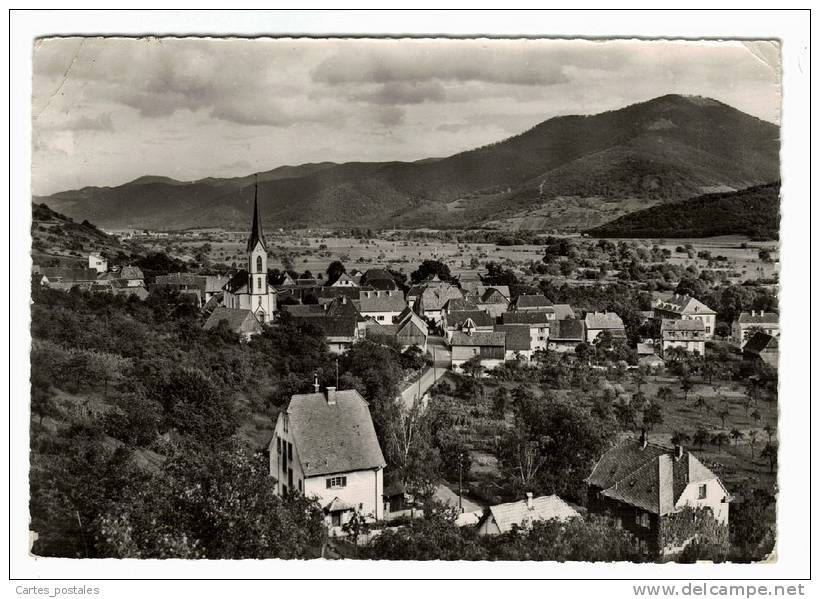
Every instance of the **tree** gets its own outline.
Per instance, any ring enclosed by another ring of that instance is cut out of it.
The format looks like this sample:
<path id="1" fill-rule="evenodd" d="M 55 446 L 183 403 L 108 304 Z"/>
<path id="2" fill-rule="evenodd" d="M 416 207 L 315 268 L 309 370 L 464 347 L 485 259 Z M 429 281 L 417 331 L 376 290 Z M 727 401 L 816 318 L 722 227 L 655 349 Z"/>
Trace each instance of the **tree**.
<path id="1" fill-rule="evenodd" d="M 721 452 L 723 445 L 729 441 L 729 437 L 722 431 L 720 431 L 713 435 L 711 440 L 712 444 L 717 445 L 720 453 Z"/>
<path id="2" fill-rule="evenodd" d="M 698 396 L 694 404 L 699 410 L 702 414 L 703 409 L 708 407 L 708 403 L 706 399 L 702 396 Z"/>
<path id="3" fill-rule="evenodd" d="M 691 441 L 691 436 L 684 432 L 679 431 L 675 431 L 672 435 L 670 439 L 673 445 L 677 445 L 681 446 L 685 445 Z"/>
<path id="4" fill-rule="evenodd" d="M 684 393 L 684 401 L 688 400 L 688 393 L 695 387 L 688 374 L 684 374 L 686 375 L 681 376 L 680 383 L 681 389 Z"/>
<path id="5" fill-rule="evenodd" d="M 760 260 L 764 262 L 768 262 L 771 261 L 771 252 L 766 248 L 761 248 L 758 253 L 758 256 Z"/>
<path id="6" fill-rule="evenodd" d="M 344 265 L 340 260 L 336 260 L 331 262 L 328 266 L 326 270 L 326 280 L 328 285 L 331 285 L 337 281 L 341 276 L 341 275 L 347 273 Z"/>
<path id="7" fill-rule="evenodd" d="M 755 430 L 753 429 L 748 432 L 749 445 L 750 444 L 753 449 L 756 445 L 758 434 L 759 433 Z"/>
<path id="8" fill-rule="evenodd" d="M 484 367 L 481 362 L 481 356 L 477 355 L 462 363 L 461 368 L 466 374 L 476 379 L 480 378 L 484 370 Z"/>
<path id="9" fill-rule="evenodd" d="M 701 449 L 702 449 L 705 444 L 709 442 L 711 438 L 707 430 L 700 428 L 696 432 L 693 438 L 693 443 Z"/>
<path id="10" fill-rule="evenodd" d="M 663 423 L 663 415 L 660 406 L 654 402 L 650 402 L 643 412 L 643 424 L 650 432 L 655 425 Z"/>
<path id="11" fill-rule="evenodd" d="M 110 382 L 116 382 L 123 379 L 127 370 L 131 367 L 132 361 L 117 354 L 97 351 L 88 352 L 88 359 L 87 366 L 89 370 L 93 375 L 95 379 L 102 382 L 104 387 L 104 396 L 108 398 L 108 387 Z"/>
<path id="12" fill-rule="evenodd" d="M 757 425 L 762 418 L 762 417 L 759 411 L 760 410 L 754 409 L 751 414 L 751 417 L 755 422 Z"/>
<path id="13" fill-rule="evenodd" d="M 768 440 L 768 444 L 771 444 L 773 436 L 774 436 L 775 432 L 776 432 L 774 427 L 773 427 L 769 424 L 767 424 L 763 429 L 767 436 Z"/>
<path id="14" fill-rule="evenodd" d="M 671 400 L 673 396 L 673 392 L 671 388 L 667 386 L 658 387 L 657 396 L 660 401 L 665 402 Z"/>
<path id="15" fill-rule="evenodd" d="M 733 428 L 730 433 L 731 438 L 735 441 L 735 446 L 737 446 L 739 441 L 742 440 L 745 436 L 743 432 L 736 428 Z"/>
<path id="16" fill-rule="evenodd" d="M 426 496 L 431 494 L 441 474 L 441 459 L 438 451 L 435 447 L 432 425 L 433 416 L 422 412 L 421 406 L 416 405 L 411 408 L 399 408 L 398 417 L 389 424 L 386 448 L 391 463 L 399 472 L 403 483 L 415 494 Z"/>
<path id="17" fill-rule="evenodd" d="M 616 418 L 623 428 L 628 430 L 635 427 L 636 410 L 631 402 L 618 402 L 614 404 L 614 412 Z"/>
<path id="18" fill-rule="evenodd" d="M 410 278 L 412 284 L 418 284 L 428 280 L 436 276 L 442 281 L 447 282 L 456 282 L 452 276 L 448 265 L 436 260 L 424 259 L 417 270 L 411 273 Z"/>
<path id="19" fill-rule="evenodd" d="M 778 447 L 777 443 L 768 442 L 762 451 L 761 456 L 769 461 L 770 473 L 773 473 L 775 467 L 777 463 L 778 453 Z"/>
<path id="20" fill-rule="evenodd" d="M 725 404 L 721 407 L 721 411 L 718 414 L 718 416 L 721 420 L 722 428 L 726 428 L 725 422 L 726 418 L 731 415 L 727 405 Z"/>
<path id="21" fill-rule="evenodd" d="M 492 415 L 497 420 L 504 420 L 506 412 L 510 399 L 508 390 L 502 386 L 497 389 L 493 395 L 492 400 Z"/>

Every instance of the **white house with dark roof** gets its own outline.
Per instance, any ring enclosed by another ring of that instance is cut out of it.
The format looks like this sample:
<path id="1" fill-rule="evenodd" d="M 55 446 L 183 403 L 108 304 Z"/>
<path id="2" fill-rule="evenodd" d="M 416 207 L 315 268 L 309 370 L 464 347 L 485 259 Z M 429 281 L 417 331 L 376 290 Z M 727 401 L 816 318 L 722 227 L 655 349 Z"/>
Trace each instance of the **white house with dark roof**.
<path id="1" fill-rule="evenodd" d="M 669 319 L 664 319 L 661 323 L 660 336 L 661 334 L 661 351 L 663 356 L 666 357 L 670 349 L 678 347 L 696 355 L 705 356 L 705 343 L 707 336 L 705 332 L 705 324 L 699 319 L 685 319 L 681 320 Z"/>
<path id="2" fill-rule="evenodd" d="M 505 337 L 505 361 L 514 361 L 522 359 L 528 362 L 532 359 L 534 351 L 532 347 L 532 340 L 530 332 L 530 327 L 526 324 L 498 324 L 494 326 L 494 331 L 504 333 Z"/>
<path id="3" fill-rule="evenodd" d="M 548 309 L 505 312 L 501 317 L 503 325 L 527 325 L 530 330 L 531 341 L 530 346 L 533 351 L 542 350 L 546 350 L 548 346 L 550 334 L 550 324 L 554 319 L 555 315 L 550 306 Z"/>
<path id="4" fill-rule="evenodd" d="M 635 535 L 644 551 L 651 554 L 667 554 L 679 552 L 700 532 L 715 534 L 715 523 L 724 527 L 724 534 L 729 522 L 729 505 L 732 497 L 718 476 L 690 452 L 678 445 L 671 449 L 648 442 L 644 433 L 640 438 L 626 439 L 605 453 L 596 464 L 586 481 L 588 485 L 588 508 L 593 512 L 608 513 L 620 521 L 621 526 Z M 704 508 L 705 517 L 695 518 L 684 513 L 686 508 Z M 686 538 L 679 538 L 680 523 L 690 532 Z"/>
<path id="5" fill-rule="evenodd" d="M 373 424 L 368 404 L 356 390 L 338 390 L 330 386 L 321 393 L 316 382 L 313 393 L 293 395 L 284 410 L 279 414 L 269 448 L 270 474 L 276 481 L 277 492 L 281 494 L 292 491 L 316 498 L 325 512 L 328 525 L 332 528 L 341 527 L 356 512 L 372 520 L 382 520 L 384 515 L 383 494 L 383 471 L 386 464 Z"/>
<path id="6" fill-rule="evenodd" d="M 592 343 L 602 332 L 607 331 L 615 337 L 623 337 L 625 334 L 625 327 L 623 322 L 619 315 L 613 312 L 599 312 L 596 311 L 587 313 L 584 320 L 586 332 L 586 339 L 587 343 Z"/>
<path id="7" fill-rule="evenodd" d="M 469 320 L 464 326 L 464 330 L 454 332 L 450 340 L 451 352 L 451 366 L 454 371 L 460 372 L 464 363 L 474 358 L 478 357 L 482 367 L 488 370 L 498 367 L 505 362 L 505 332 L 477 332 L 474 325 L 470 326 Z"/>
<path id="8" fill-rule="evenodd" d="M 360 290 L 359 295 L 359 311 L 362 316 L 372 318 L 377 322 L 381 324 L 392 324 L 397 317 L 402 313 L 407 306 L 402 290 L 380 290 L 372 289 L 370 290 Z"/>
<path id="9" fill-rule="evenodd" d="M 757 332 L 761 332 L 773 337 L 779 337 L 779 316 L 777 313 L 752 310 L 751 312 L 741 312 L 737 319 L 732 323 L 732 341 L 742 349 L 748 340 Z"/>
<path id="10" fill-rule="evenodd" d="M 698 319 L 704 323 L 704 331 L 707 339 L 713 339 L 716 321 L 716 312 L 695 298 L 684 294 L 673 294 L 669 296 L 662 296 L 653 303 L 654 315 L 656 319 L 672 319 L 683 320 Z"/>
<path id="11" fill-rule="evenodd" d="M 478 531 L 480 535 L 495 535 L 510 532 L 516 527 L 523 530 L 529 529 L 535 521 L 541 521 L 556 520 L 560 522 L 565 522 L 581 516 L 576 510 L 556 495 L 533 497 L 533 493 L 527 492 L 525 500 L 495 505 L 487 508 L 478 523 Z"/>
<path id="12" fill-rule="evenodd" d="M 541 311 L 547 308 L 551 308 L 553 304 L 550 300 L 543 295 L 539 294 L 521 294 L 513 301 L 513 308 L 517 311 Z"/>

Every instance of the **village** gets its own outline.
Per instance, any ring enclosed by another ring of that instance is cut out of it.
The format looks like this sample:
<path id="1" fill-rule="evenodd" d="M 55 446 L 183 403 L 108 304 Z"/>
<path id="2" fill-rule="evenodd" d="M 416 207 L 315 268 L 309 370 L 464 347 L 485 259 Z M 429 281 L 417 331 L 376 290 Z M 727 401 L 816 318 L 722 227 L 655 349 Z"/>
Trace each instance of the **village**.
<path id="1" fill-rule="evenodd" d="M 634 560 L 755 559 L 772 540 L 776 460 L 778 327 L 775 297 L 767 284 L 744 288 L 714 270 L 670 266 L 659 248 L 643 250 L 658 258 L 657 272 L 674 284 L 647 291 L 637 253 L 622 244 L 579 239 L 605 257 L 621 255 L 616 273 L 633 273 L 604 285 L 557 286 L 524 279 L 507 265 L 480 264 L 473 277 L 452 274 L 446 262 L 424 258 L 410 277 L 388 266 L 349 269 L 339 259 L 329 261 L 323 274 L 270 268 L 270 252 L 257 202 L 253 203 L 241 267 L 225 272 L 153 270 L 149 276 L 135 263 L 110 263 L 101 253 L 89 253 L 87 268 L 34 265 L 34 289 L 105 298 L 123 305 L 164 301 L 186 308 L 186 326 L 200 327 L 190 343 L 213 343 L 216 338 L 241 349 L 264 343 L 290 353 L 296 348 L 263 340 L 286 331 L 322 344 L 320 366 L 294 365 L 276 379 L 277 399 L 254 411 L 244 437 L 264 457 L 272 487 L 281 498 L 297 495 L 315 503 L 324 539 L 318 544 L 324 557 L 408 558 L 435 559 L 440 554 L 410 554 L 415 527 L 449 513 L 445 524 L 486 552 L 478 538 L 544 532 L 540 525 L 562 526 L 562 534 L 584 536 L 573 525 L 604 528 L 608 545 L 601 558 Z M 155 469 L 166 459 L 160 448 L 180 435 L 182 427 L 153 425 L 149 440 L 125 443 Z M 574 250 L 565 238 L 545 240 L 542 262 L 559 270 Z M 86 401 L 79 419 L 111 418 L 111 405 L 91 409 Z M 38 420 L 59 419 L 60 408 L 44 397 Z M 45 383 L 46 395 L 61 384 L 52 379 Z M 127 408 L 112 408 L 123 417 L 137 417 Z M 469 549 L 446 558 L 471 559 Z M 392 385 L 377 381 L 380 366 Z M 109 376 L 124 385 L 121 372 Z M 106 427 L 108 437 L 123 438 Z"/>

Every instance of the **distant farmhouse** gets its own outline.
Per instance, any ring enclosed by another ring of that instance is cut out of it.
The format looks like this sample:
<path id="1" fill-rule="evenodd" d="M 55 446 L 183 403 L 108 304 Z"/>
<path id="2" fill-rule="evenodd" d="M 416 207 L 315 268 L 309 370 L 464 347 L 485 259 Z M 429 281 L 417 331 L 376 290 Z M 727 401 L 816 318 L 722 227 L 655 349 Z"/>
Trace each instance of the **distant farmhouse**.
<path id="1" fill-rule="evenodd" d="M 661 297 L 655 301 L 653 307 L 655 318 L 659 320 L 669 319 L 682 320 L 698 319 L 704 323 L 704 334 L 706 339 L 712 339 L 715 331 L 716 312 L 698 300 L 687 295 L 673 294 L 671 296 Z"/>
<path id="2" fill-rule="evenodd" d="M 780 332 L 779 317 L 778 313 L 751 310 L 751 312 L 741 312 L 736 320 L 732 323 L 732 342 L 742 349 L 750 338 L 757 332 L 761 332 L 773 337 L 778 337 Z"/>

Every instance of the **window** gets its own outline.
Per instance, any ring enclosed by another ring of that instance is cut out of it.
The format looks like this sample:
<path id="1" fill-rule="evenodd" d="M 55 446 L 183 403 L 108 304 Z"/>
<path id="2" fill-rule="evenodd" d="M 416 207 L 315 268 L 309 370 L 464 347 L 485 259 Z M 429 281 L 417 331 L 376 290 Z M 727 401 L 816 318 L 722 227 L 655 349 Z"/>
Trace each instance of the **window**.
<path id="1" fill-rule="evenodd" d="M 263 270 L 263 263 L 261 255 L 257 256 L 256 263 L 256 271 L 258 272 L 262 272 Z"/>
<path id="2" fill-rule="evenodd" d="M 281 442 L 281 438 L 277 436 L 276 440 L 277 442 L 277 453 L 281 454 L 282 452 Z"/>
<path id="3" fill-rule="evenodd" d="M 301 493 L 302 489 L 302 483 L 301 479 L 297 481 L 298 485 L 298 489 Z"/>
<path id="4" fill-rule="evenodd" d="M 292 450 L 293 448 L 292 443 L 288 442 L 287 447 L 287 457 L 290 462 L 293 458 L 293 454 Z"/>
<path id="5" fill-rule="evenodd" d="M 707 326 L 706 328 L 705 326 L 705 331 L 707 334 L 711 333 L 711 327 Z"/>
<path id="6" fill-rule="evenodd" d="M 283 417 L 283 430 L 287 435 L 288 431 L 288 418 L 287 414 L 284 414 Z"/>
<path id="7" fill-rule="evenodd" d="M 250 277 L 249 282 L 249 288 L 250 292 L 253 292 L 254 290 L 254 284 L 253 277 Z"/>
<path id="8" fill-rule="evenodd" d="M 259 276 L 258 281 L 257 288 L 259 291 L 263 291 L 264 289 L 261 276 L 260 278 Z"/>
<path id="9" fill-rule="evenodd" d="M 338 489 L 346 487 L 346 476 L 338 476 L 334 477 L 326 478 L 326 489 Z"/>
<path id="10" fill-rule="evenodd" d="M 293 489 L 293 471 L 292 469 L 288 469 L 288 486 Z"/>
<path id="11" fill-rule="evenodd" d="M 707 495 L 707 485 L 705 484 L 701 484 L 703 485 L 699 485 L 698 492 L 698 499 L 706 499 Z"/>
<path id="12" fill-rule="evenodd" d="M 636 511 L 635 522 L 638 525 L 646 528 L 650 528 L 650 518 L 649 514 L 644 512 Z"/>

